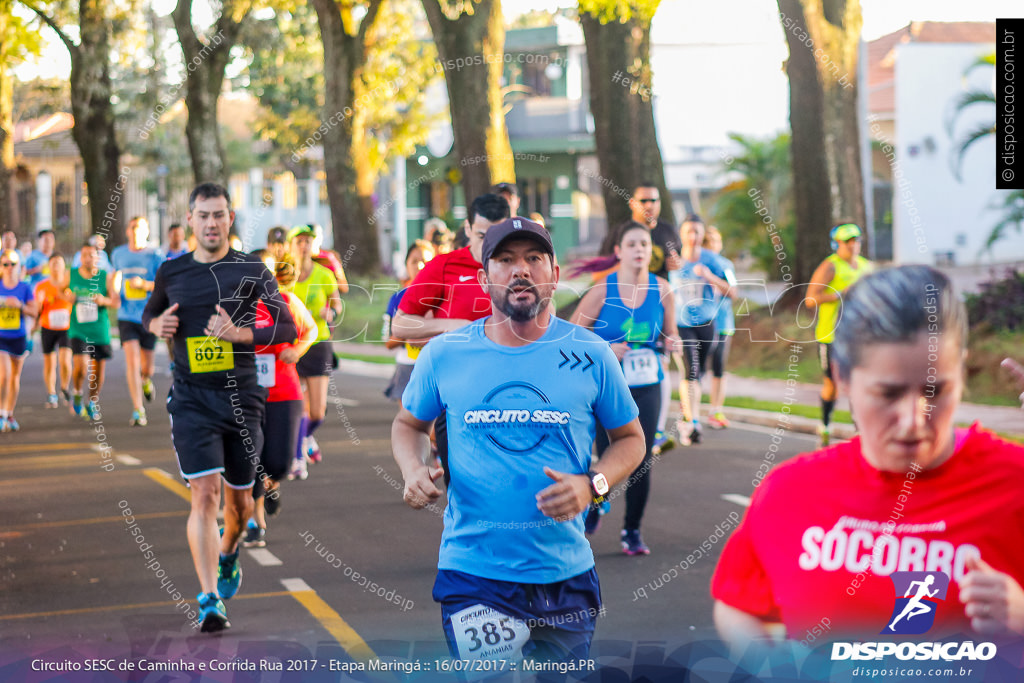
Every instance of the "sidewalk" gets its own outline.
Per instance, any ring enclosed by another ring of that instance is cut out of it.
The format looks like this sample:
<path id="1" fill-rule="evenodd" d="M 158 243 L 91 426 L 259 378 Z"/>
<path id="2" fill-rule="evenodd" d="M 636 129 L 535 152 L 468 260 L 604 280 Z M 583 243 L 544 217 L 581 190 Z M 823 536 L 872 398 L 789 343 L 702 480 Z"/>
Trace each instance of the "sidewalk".
<path id="1" fill-rule="evenodd" d="M 727 396 L 746 397 L 783 403 L 792 399 L 794 404 L 819 406 L 820 385 L 800 383 L 788 388 L 784 380 L 761 379 L 742 377 L 727 373 L 726 380 Z M 977 421 L 990 430 L 1001 433 L 1024 436 L 1024 411 L 1018 408 L 961 403 L 956 412 L 955 421 L 959 424 L 969 425 Z M 726 407 L 724 412 L 730 420 L 774 428 L 779 426 L 802 433 L 815 433 L 818 423 L 816 419 L 784 415 L 778 412 Z M 336 352 L 344 354 L 387 357 L 395 355 L 381 344 L 334 342 Z M 342 369 L 348 364 L 350 370 L 358 374 L 370 373 L 374 376 L 390 377 L 392 370 L 389 366 L 373 368 L 371 363 L 343 360 Z M 839 438 L 848 438 L 856 432 L 851 425 L 833 423 L 832 434 Z M 849 410 L 849 403 L 843 395 L 836 402 L 836 410 Z M 671 374 L 675 387 L 678 382 L 678 374 L 674 369 Z"/>

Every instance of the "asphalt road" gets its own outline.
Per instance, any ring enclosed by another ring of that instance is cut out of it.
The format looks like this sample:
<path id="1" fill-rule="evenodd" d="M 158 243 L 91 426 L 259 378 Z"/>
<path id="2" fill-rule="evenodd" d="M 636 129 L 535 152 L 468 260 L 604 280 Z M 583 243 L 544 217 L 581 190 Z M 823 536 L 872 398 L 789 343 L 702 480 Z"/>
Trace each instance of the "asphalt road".
<path id="1" fill-rule="evenodd" d="M 116 352 L 102 397 L 102 421 L 91 425 L 61 409 L 44 410 L 40 357 L 35 353 L 26 364 L 19 410 L 20 433 L 0 435 L 0 461 L 4 474 L 0 512 L 0 680 L 344 680 L 345 673 L 329 671 L 369 659 L 420 663 L 433 669 L 446 656 L 438 607 L 430 598 L 442 525 L 439 514 L 408 509 L 401 500 L 399 471 L 390 454 L 390 424 L 397 408 L 381 395 L 387 378 L 339 372 L 332 383 L 327 422 L 318 433 L 325 461 L 311 467 L 309 480 L 284 483 L 281 514 L 271 520 L 266 550 L 242 552 L 244 579 L 240 593 L 226 605 L 233 628 L 219 636 L 200 635 L 189 622 L 198 588 L 186 542 L 187 491 L 179 478 L 162 401 L 170 384 L 164 355 L 158 358 L 157 394 L 147 428 L 131 428 L 121 355 Z M 598 621 L 593 657 L 604 663 L 659 662 L 670 652 L 685 648 L 713 672 L 725 666 L 716 653 L 694 655 L 713 635 L 708 584 L 723 541 L 741 514 L 771 441 L 771 428 L 739 426 L 707 435 L 703 445 L 668 452 L 657 461 L 643 531 L 651 556 L 624 557 L 617 541 L 624 500 L 618 499 L 593 541 L 607 614 Z M 811 437 L 793 434 L 779 444 L 780 459 L 813 447 Z M 264 670 L 199 671 L 188 666 L 216 662 Z M 86 673 L 85 666 L 93 658 L 118 670 L 114 673 Z M 73 673 L 39 672 L 39 668 L 81 666 Z M 177 670 L 153 672 L 151 662 L 166 663 Z M 271 671 L 279 662 L 295 671 Z"/>

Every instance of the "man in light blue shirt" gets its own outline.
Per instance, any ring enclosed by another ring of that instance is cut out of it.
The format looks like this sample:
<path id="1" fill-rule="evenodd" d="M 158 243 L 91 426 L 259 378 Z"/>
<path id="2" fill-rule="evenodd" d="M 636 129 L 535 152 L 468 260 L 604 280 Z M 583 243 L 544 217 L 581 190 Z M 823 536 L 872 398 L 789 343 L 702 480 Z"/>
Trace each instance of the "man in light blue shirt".
<path id="1" fill-rule="evenodd" d="M 23 276 L 33 291 L 36 284 L 47 278 L 49 274 L 48 267 L 49 258 L 53 253 L 55 246 L 55 239 L 54 232 L 48 228 L 44 228 L 37 233 L 37 248 L 31 252 L 25 260 Z"/>
<path id="2" fill-rule="evenodd" d="M 127 243 L 114 249 L 111 260 L 116 273 L 115 282 L 119 290 L 121 304 L 118 310 L 118 325 L 121 345 L 125 353 L 127 383 L 133 406 L 133 412 L 130 422 L 130 426 L 146 426 L 147 418 L 143 400 L 151 401 L 154 390 L 151 377 L 154 371 L 154 353 L 156 337 L 142 325 L 142 315 L 154 287 L 156 271 L 165 259 L 163 253 L 147 245 L 150 233 L 148 221 L 143 216 L 136 216 L 130 220 L 126 229 Z"/>
<path id="3" fill-rule="evenodd" d="M 450 482 L 433 599 L 441 604 L 444 629 L 452 656 L 458 659 L 515 660 L 523 656 L 546 661 L 586 659 L 601 601 L 593 554 L 584 533 L 583 513 L 594 500 L 603 500 L 610 486 L 633 473 L 644 455 L 644 440 L 634 404 L 619 365 L 607 344 L 586 329 L 553 317 L 549 300 L 559 277 L 550 238 L 543 226 L 515 216 L 490 227 L 484 238 L 479 282 L 491 295 L 492 315 L 432 339 L 420 354 L 391 431 L 394 453 L 405 480 L 404 500 L 419 510 L 442 495 L 435 483 L 444 472 L 424 464 L 432 419 L 447 411 Z M 612 445 L 592 468 L 591 456 L 597 418 L 608 429 Z"/>

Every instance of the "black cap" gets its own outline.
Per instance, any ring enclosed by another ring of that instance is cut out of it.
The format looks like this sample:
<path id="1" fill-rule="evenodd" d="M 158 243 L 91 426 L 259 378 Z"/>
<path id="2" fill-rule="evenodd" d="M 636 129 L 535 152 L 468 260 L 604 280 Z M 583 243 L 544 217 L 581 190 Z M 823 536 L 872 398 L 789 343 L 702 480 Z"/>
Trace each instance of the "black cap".
<path id="1" fill-rule="evenodd" d="M 511 239 L 529 239 L 535 242 L 546 254 L 554 255 L 554 250 L 549 232 L 541 225 L 525 218 L 513 217 L 492 225 L 487 231 L 484 238 L 482 248 L 482 262 L 485 266 L 494 252 L 498 250 L 503 243 Z"/>
<path id="2" fill-rule="evenodd" d="M 283 227 L 277 226 L 279 227 L 273 227 L 268 231 L 267 238 L 267 244 L 283 243 L 287 242 L 287 230 Z"/>
<path id="3" fill-rule="evenodd" d="M 508 193 L 512 195 L 518 196 L 518 189 L 516 185 L 511 183 L 503 182 L 502 183 L 498 183 L 493 186 L 492 191 L 495 194 Z"/>

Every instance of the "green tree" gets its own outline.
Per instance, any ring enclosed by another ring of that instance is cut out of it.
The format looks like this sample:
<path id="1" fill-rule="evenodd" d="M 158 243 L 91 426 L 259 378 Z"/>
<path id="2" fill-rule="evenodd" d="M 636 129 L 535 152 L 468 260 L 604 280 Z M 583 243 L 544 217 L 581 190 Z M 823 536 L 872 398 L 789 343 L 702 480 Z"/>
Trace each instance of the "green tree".
<path id="1" fill-rule="evenodd" d="M 794 227 L 795 223 L 789 133 L 784 133 L 772 138 L 762 140 L 735 134 L 729 136 L 738 147 L 738 151 L 724 160 L 722 172 L 741 174 L 741 178 L 730 183 L 718 193 L 711 210 L 711 222 L 722 231 L 724 240 L 730 251 L 748 250 L 760 268 L 774 277 L 782 277 L 781 265 L 790 265 L 778 259 L 779 247 L 786 256 L 794 251 Z"/>
<path id="2" fill-rule="evenodd" d="M 67 80 L 58 78 L 49 79 L 35 78 L 27 81 L 14 79 L 13 88 L 13 117 L 15 122 L 24 121 L 44 117 L 57 112 L 70 112 L 70 100 Z M 38 38 L 38 33 L 32 34 Z"/>
<path id="3" fill-rule="evenodd" d="M 116 37 L 124 34 L 131 26 L 135 9 L 135 2 L 107 3 L 97 0 L 54 0 L 44 3 L 21 0 L 22 4 L 31 10 L 58 35 L 71 57 L 70 95 L 75 124 L 71 132 L 82 158 L 92 229 L 107 236 L 114 245 L 125 239 L 120 228 L 123 223 L 125 178 L 121 175 L 120 160 L 121 149 L 116 136 L 111 74 L 112 50 Z M 78 34 L 77 42 L 69 36 L 68 29 Z"/>
<path id="4" fill-rule="evenodd" d="M 660 0 L 579 0 L 579 15 L 585 39 L 590 89 L 590 110 L 594 119 L 596 149 L 601 176 L 608 181 L 601 184 L 609 230 L 632 217 L 629 205 L 615 190 L 625 188 L 630 193 L 639 182 L 654 182 L 663 198 L 661 218 L 672 224 L 676 223 L 664 176 L 662 157 L 657 140 L 653 111 L 652 84 L 653 75 L 650 63 L 650 29 Z"/>
<path id="5" fill-rule="evenodd" d="M 269 143 L 278 165 L 289 170 L 298 178 L 309 178 L 315 162 L 303 153 L 303 147 L 309 135 L 320 127 L 324 88 L 323 45 L 316 37 L 318 30 L 316 14 L 309 5 L 300 3 L 289 9 L 266 13 L 248 22 L 241 41 L 249 53 L 246 67 L 240 80 L 260 104 L 255 124 L 259 137 Z"/>
<path id="6" fill-rule="evenodd" d="M 15 163 L 13 138 L 14 128 L 14 81 L 11 71 L 13 67 L 30 55 L 38 54 L 40 47 L 39 34 L 28 27 L 27 22 L 13 14 L 13 0 L 0 0 L 0 230 L 11 229 L 14 225 L 14 202 L 11 190 L 11 181 Z"/>
<path id="7" fill-rule="evenodd" d="M 865 218 L 863 183 L 860 166 L 859 126 L 857 118 L 857 62 L 862 19 L 859 0 L 778 0 L 780 16 L 790 53 L 786 68 L 790 84 L 790 120 L 792 135 L 792 161 L 796 221 L 795 248 L 792 255 L 794 282 L 808 282 L 816 266 L 830 252 L 828 228 L 840 222 L 851 221 L 863 226 Z"/>
<path id="8" fill-rule="evenodd" d="M 494 182 L 515 182 L 515 171 L 511 147 L 505 122 L 501 86 L 504 69 L 504 50 L 505 32 L 500 0 L 422 0 L 446 80 L 454 139 L 454 152 L 459 161 L 458 173 L 467 204 L 474 198 L 489 191 Z"/>
<path id="9" fill-rule="evenodd" d="M 969 150 L 977 143 L 995 135 L 996 98 L 993 90 L 971 88 L 955 99 L 953 110 L 946 123 L 948 133 L 955 143 L 951 163 L 956 177 L 960 180 L 964 158 Z M 983 250 L 991 250 L 994 244 L 1005 238 L 1010 229 L 1020 233 L 1024 222 L 1024 190 L 1003 190 L 998 192 L 989 204 L 989 208 L 1000 212 L 1000 220 L 991 228 Z M 991 111 L 991 124 L 986 114 L 985 121 L 975 124 L 963 134 L 956 134 L 956 125 L 966 110 L 977 110 L 978 106 Z M 976 69 L 994 70 L 996 63 L 996 56 L 994 52 L 981 56 L 970 65 L 964 74 L 965 79 Z"/>
<path id="10" fill-rule="evenodd" d="M 307 139 L 293 154 L 301 157 L 312 146 L 322 142 L 335 246 L 349 257 L 346 267 L 357 273 L 372 273 L 380 268 L 378 241 L 373 218 L 373 197 L 376 184 L 389 158 L 406 156 L 426 137 L 430 123 L 423 118 L 423 95 L 432 76 L 434 60 L 428 49 L 413 42 L 410 5 L 372 0 L 362 4 L 341 3 L 336 0 L 314 0 L 324 53 L 324 98 L 320 127 L 307 133 Z"/>

